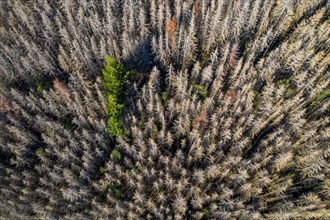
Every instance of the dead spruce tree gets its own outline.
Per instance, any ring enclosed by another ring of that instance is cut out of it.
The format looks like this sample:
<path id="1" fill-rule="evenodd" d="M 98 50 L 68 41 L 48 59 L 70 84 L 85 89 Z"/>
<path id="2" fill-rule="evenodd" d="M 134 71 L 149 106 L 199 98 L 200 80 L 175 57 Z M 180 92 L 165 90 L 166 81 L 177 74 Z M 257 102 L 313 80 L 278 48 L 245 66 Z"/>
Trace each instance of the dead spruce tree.
<path id="1" fill-rule="evenodd" d="M 106 1 L 74 0 L 53 1 L 47 0 L 15 1 L 5 0 L 0 3 L 0 153 L 0 216 L 21 219 L 32 217 L 50 219 L 312 219 L 330 219 L 329 145 L 330 73 L 330 4 L 328 0 L 239 0 L 235 1 L 223 0 L 151 1 L 123 0 Z M 121 119 L 123 135 L 113 138 L 107 131 L 107 99 L 104 95 L 101 73 L 107 53 L 133 73 L 122 96 L 123 113 Z"/>

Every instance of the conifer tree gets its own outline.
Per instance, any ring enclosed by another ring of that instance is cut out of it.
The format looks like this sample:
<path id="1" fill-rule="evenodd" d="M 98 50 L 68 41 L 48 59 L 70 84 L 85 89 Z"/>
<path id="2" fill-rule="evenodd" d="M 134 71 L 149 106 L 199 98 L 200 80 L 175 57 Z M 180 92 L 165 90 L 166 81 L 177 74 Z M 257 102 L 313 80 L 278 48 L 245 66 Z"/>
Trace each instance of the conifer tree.
<path id="1" fill-rule="evenodd" d="M 4 218 L 25 219 L 33 218 L 52 219 L 330 219 L 329 142 L 329 129 L 330 89 L 329 85 L 330 45 L 330 4 L 328 0 L 295 1 L 261 0 L 240 0 L 138 1 L 134 0 L 116 1 L 65 0 L 56 2 L 48 0 L 29 1 L 19 0 L 3 0 L 0 4 L 0 215 Z"/>

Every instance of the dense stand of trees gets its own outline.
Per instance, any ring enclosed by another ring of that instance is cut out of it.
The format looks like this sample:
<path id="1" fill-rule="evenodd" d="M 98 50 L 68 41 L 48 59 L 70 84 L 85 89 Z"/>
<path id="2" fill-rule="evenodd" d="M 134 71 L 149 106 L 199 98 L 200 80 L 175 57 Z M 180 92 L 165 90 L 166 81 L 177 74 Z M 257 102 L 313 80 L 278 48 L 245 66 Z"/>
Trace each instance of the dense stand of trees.
<path id="1" fill-rule="evenodd" d="M 0 216 L 21 219 L 36 217 L 48 219 L 293 219 L 330 219 L 330 213 L 330 113 L 330 2 L 326 0 L 184 0 L 159 1 L 133 0 L 65 0 L 61 1 L 39 0 L 2 0 L 0 6 Z M 101 74 L 107 53 L 114 60 L 123 64 L 123 71 L 130 71 L 129 81 L 124 82 L 126 91 L 119 95 L 121 114 L 114 117 L 120 121 L 120 135 L 109 132 L 109 105 L 106 76 Z"/>

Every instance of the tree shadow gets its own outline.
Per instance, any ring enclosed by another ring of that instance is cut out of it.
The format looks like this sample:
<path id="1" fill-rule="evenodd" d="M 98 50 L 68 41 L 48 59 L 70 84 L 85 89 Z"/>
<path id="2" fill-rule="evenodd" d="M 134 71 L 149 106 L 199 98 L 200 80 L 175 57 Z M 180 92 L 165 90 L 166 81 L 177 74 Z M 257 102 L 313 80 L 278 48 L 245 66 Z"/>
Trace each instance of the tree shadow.
<path id="1" fill-rule="evenodd" d="M 123 63 L 125 70 L 129 70 L 133 72 L 130 81 L 137 84 L 138 88 L 142 88 L 140 86 L 145 84 L 147 82 L 150 71 L 155 67 L 159 70 L 160 74 L 159 76 L 161 84 L 165 82 L 166 73 L 166 69 L 164 65 L 158 60 L 155 53 L 153 53 L 151 46 L 151 41 L 149 37 L 145 37 L 143 41 L 131 51 L 129 56 L 126 57 L 123 61 Z"/>

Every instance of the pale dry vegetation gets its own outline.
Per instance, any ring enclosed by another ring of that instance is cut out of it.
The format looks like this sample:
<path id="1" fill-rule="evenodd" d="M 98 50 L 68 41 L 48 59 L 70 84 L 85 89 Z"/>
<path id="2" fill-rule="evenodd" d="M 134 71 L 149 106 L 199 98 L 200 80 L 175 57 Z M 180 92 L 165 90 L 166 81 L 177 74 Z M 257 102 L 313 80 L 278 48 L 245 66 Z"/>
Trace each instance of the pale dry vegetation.
<path id="1" fill-rule="evenodd" d="M 0 217 L 19 219 L 35 218 L 50 219 L 293 219 L 330 219 L 330 127 L 330 69 L 330 2 L 326 0 L 184 0 L 161 1 L 131 0 L 65 0 L 61 1 L 41 0 L 1 0 L 0 8 Z M 110 79 L 110 85 L 101 74 L 107 54 L 119 63 L 130 73 L 129 79 Z M 107 92 L 113 81 L 126 90 Z M 109 94 L 114 97 L 111 101 L 120 113 L 111 113 Z M 110 123 L 117 124 L 114 133 L 108 132 Z"/>

